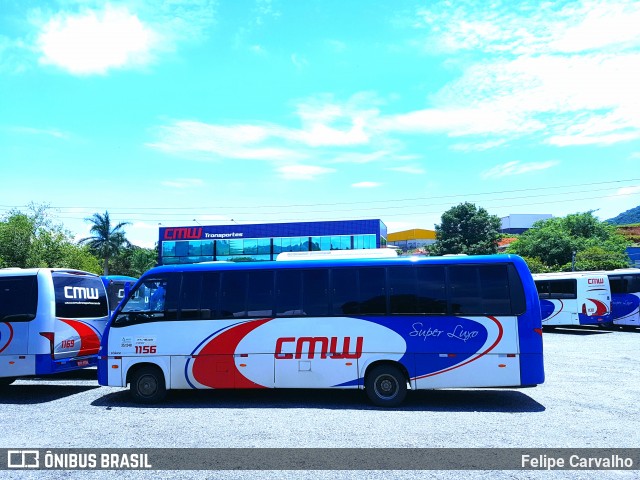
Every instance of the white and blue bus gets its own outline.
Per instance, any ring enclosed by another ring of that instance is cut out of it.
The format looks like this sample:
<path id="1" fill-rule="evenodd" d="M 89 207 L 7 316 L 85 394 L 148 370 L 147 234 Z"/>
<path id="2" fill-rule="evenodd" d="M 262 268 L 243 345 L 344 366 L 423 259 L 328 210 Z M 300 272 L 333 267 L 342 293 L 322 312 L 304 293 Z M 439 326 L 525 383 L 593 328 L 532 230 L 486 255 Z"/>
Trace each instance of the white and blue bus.
<path id="1" fill-rule="evenodd" d="M 408 389 L 429 389 L 453 387 L 516 387 L 540 385 L 544 379 L 540 305 L 533 279 L 524 261 L 516 255 L 439 257 L 413 257 L 177 265 L 156 267 L 145 273 L 111 318 L 102 340 L 98 366 L 99 384 L 130 388 L 135 400 L 148 403 L 160 401 L 168 389 L 289 388 L 323 388 L 364 389 L 371 401 L 378 406 L 394 406 L 402 403 Z"/>
<path id="2" fill-rule="evenodd" d="M 624 327 L 640 327 L 640 269 L 636 268 L 631 268 L 627 269 L 619 269 L 605 272 L 609 279 L 612 297 L 612 324 Z"/>
<path id="3" fill-rule="evenodd" d="M 76 270 L 44 268 L 34 269 L 7 268 L 0 270 L 0 386 L 9 385 L 18 377 L 57 373 L 96 365 L 101 336 L 108 319 L 107 295 L 103 283 L 98 275 Z"/>
<path id="4" fill-rule="evenodd" d="M 609 281 L 606 275 L 601 272 L 555 272 L 557 273 L 534 274 L 533 276 L 540 300 L 543 326 L 547 327 L 589 325 L 596 325 L 605 326 L 611 323 L 611 294 Z"/>

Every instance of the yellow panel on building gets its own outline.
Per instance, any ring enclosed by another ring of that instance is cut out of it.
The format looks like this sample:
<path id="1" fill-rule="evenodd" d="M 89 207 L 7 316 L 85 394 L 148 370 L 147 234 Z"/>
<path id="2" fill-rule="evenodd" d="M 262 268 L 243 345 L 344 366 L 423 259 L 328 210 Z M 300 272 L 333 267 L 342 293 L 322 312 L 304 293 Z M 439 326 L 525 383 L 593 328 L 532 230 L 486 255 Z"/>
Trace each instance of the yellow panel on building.
<path id="1" fill-rule="evenodd" d="M 412 229 L 393 233 L 388 233 L 387 238 L 387 243 L 395 246 L 405 251 L 416 249 L 420 249 L 435 242 L 436 238 L 436 233 L 434 230 L 418 229 Z"/>

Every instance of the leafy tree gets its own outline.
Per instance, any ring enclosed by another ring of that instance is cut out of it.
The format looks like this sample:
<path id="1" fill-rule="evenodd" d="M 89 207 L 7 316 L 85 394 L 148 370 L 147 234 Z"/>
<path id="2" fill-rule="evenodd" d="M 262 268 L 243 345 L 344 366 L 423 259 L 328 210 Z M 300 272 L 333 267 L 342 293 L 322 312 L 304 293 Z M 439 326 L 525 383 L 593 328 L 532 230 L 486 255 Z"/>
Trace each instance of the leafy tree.
<path id="1" fill-rule="evenodd" d="M 500 235 L 501 222 L 499 217 L 490 214 L 482 207 L 478 208 L 474 203 L 465 202 L 446 211 L 441 218 L 441 224 L 436 226 L 436 243 L 430 247 L 430 252 L 435 255 L 452 254 L 492 254 L 497 253 L 498 242 Z"/>
<path id="2" fill-rule="evenodd" d="M 104 275 L 109 275 L 109 260 L 120 252 L 125 247 L 129 245 L 124 232 L 123 227 L 129 224 L 128 222 L 121 222 L 113 226 L 107 210 L 104 215 L 96 213 L 91 217 L 85 220 L 92 222 L 90 232 L 94 236 L 83 238 L 78 243 L 82 245 L 86 244 L 103 262 L 103 269 Z"/>
<path id="3" fill-rule="evenodd" d="M 34 220 L 25 214 L 18 211 L 11 211 L 5 221 L 0 223 L 0 267 L 17 267 L 24 268 L 28 266 L 32 242 L 34 241 L 36 232 Z"/>
<path id="4" fill-rule="evenodd" d="M 537 259 L 553 271 L 570 270 L 573 252 L 576 252 L 576 269 L 582 270 L 607 269 L 612 265 L 628 266 L 628 258 L 624 250 L 630 242 L 620 235 L 614 226 L 600 221 L 593 216 L 593 212 L 569 214 L 565 217 L 554 218 L 534 223 L 532 228 L 520 235 L 518 240 L 509 245 L 507 253 L 515 253 L 525 257 Z M 580 258 L 582 263 L 577 263 Z"/>
<path id="5" fill-rule="evenodd" d="M 529 268 L 532 273 L 547 273 L 552 271 L 552 269 L 542 262 L 539 258 L 531 257 L 523 257 Z"/>
<path id="6" fill-rule="evenodd" d="M 624 251 L 620 252 L 611 252 L 597 246 L 593 246 L 576 253 L 575 264 L 575 269 L 579 271 L 600 270 L 612 270 L 618 268 L 625 268 L 629 266 L 629 259 L 627 255 Z M 567 271 L 571 271 L 571 263 L 564 266 L 563 270 Z"/>
<path id="7" fill-rule="evenodd" d="M 156 265 L 157 259 L 157 249 L 152 249 L 142 248 L 134 245 L 130 245 L 123 248 L 117 255 L 113 257 L 110 270 L 112 274 L 126 275 L 138 278 L 145 272 Z"/>
<path id="8" fill-rule="evenodd" d="M 72 235 L 61 226 L 56 224 L 49 218 L 46 206 L 29 205 L 30 213 L 23 213 L 17 210 L 10 211 L 6 219 L 0 222 L 0 267 L 18 267 L 22 268 L 39 267 L 51 267 L 74 268 L 95 273 L 100 273 L 99 260 L 91 254 L 87 248 L 76 245 L 73 240 Z"/>

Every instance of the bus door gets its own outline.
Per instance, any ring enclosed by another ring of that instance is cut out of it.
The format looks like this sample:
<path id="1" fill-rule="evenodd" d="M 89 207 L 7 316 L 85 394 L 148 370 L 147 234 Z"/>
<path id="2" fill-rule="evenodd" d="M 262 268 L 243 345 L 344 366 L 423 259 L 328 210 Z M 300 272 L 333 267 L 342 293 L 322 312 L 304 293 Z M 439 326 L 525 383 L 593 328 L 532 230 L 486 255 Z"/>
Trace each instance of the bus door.
<path id="1" fill-rule="evenodd" d="M 623 275 L 613 275 L 609 276 L 612 298 L 611 306 L 613 324 L 622 325 L 640 326 L 640 275 L 633 275 L 625 274 Z"/>
<path id="2" fill-rule="evenodd" d="M 32 356 L 28 355 L 29 335 L 32 323 L 36 317 L 38 296 L 37 279 L 36 275 L 20 276 L 0 276 L 0 377 L 10 376 L 10 377 L 33 374 L 35 367 Z"/>
<path id="3" fill-rule="evenodd" d="M 54 272 L 52 274 L 55 299 L 55 317 L 53 337 L 48 340 L 52 341 L 54 359 L 58 359 L 96 355 L 100 345 L 100 339 L 108 318 L 108 306 L 106 293 L 103 282 L 99 277 L 91 275 L 67 272 Z"/>

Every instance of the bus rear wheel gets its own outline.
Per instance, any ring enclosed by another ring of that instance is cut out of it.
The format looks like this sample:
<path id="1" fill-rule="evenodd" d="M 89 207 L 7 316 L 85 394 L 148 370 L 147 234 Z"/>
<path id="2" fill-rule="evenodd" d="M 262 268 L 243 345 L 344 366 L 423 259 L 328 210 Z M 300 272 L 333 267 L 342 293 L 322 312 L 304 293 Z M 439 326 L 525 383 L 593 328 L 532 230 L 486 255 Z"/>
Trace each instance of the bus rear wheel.
<path id="1" fill-rule="evenodd" d="M 130 383 L 130 390 L 133 400 L 139 403 L 144 403 L 148 404 L 157 403 L 164 399 L 166 395 L 166 388 L 165 379 L 162 370 L 158 367 L 150 365 L 146 365 L 137 369 L 132 375 Z"/>
<path id="2" fill-rule="evenodd" d="M 394 407 L 400 405 L 405 399 L 407 392 L 407 380 L 404 374 L 399 368 L 389 365 L 381 365 L 373 368 L 367 375 L 365 379 L 365 391 L 369 399 L 374 405 L 384 407 Z"/>
<path id="3" fill-rule="evenodd" d="M 1 378 L 0 379 L 0 388 L 11 385 L 16 379 L 17 378 L 11 377 L 3 377 Z"/>

